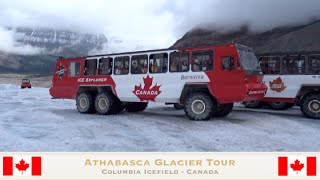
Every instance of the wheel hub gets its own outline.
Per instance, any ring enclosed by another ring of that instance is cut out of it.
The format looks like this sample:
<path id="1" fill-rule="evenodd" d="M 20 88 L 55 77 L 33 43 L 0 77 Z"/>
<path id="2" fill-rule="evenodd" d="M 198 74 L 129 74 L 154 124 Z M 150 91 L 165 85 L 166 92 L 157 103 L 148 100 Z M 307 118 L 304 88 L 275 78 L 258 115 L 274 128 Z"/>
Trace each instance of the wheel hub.
<path id="1" fill-rule="evenodd" d="M 98 104 L 100 109 L 106 109 L 108 103 L 107 103 L 106 99 L 102 98 L 100 100 L 99 98 Z"/>
<path id="2" fill-rule="evenodd" d="M 80 100 L 80 104 L 79 102 L 81 108 L 83 109 L 86 108 L 87 104 L 87 100 L 85 98 L 81 98 Z"/>
<path id="3" fill-rule="evenodd" d="M 320 111 L 320 101 L 318 100 L 311 100 L 308 105 L 309 110 L 313 112 L 314 113 L 319 113 Z"/>
<path id="4" fill-rule="evenodd" d="M 202 114 L 205 110 L 206 107 L 204 102 L 201 100 L 196 100 L 192 103 L 191 107 L 192 111 L 196 114 Z"/>

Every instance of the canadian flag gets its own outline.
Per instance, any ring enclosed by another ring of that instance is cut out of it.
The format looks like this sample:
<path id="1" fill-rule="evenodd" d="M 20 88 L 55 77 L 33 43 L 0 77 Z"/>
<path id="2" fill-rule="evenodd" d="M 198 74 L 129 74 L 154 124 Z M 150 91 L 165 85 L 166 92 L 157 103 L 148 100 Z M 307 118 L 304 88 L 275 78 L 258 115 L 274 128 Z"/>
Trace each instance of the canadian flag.
<path id="1" fill-rule="evenodd" d="M 11 157 L 13 156 L 7 156 L 3 157 L 3 175 L 6 176 L 41 176 L 41 157 L 29 156 L 22 156 L 24 157 L 17 156 Z"/>
<path id="2" fill-rule="evenodd" d="M 278 175 L 281 176 L 316 176 L 316 157 L 312 157 L 294 156 L 291 156 L 287 157 L 278 157 Z"/>

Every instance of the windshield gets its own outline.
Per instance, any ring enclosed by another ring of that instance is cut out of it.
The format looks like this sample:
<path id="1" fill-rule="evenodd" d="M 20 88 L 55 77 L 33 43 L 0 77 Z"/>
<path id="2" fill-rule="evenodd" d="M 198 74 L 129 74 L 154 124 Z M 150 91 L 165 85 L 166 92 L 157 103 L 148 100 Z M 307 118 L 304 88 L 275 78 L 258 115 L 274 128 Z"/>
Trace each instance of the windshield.
<path id="1" fill-rule="evenodd" d="M 246 74 L 262 74 L 262 72 L 259 64 L 257 58 L 253 52 L 242 50 L 238 50 L 238 53 L 240 57 L 240 60 L 244 69 Z"/>
<path id="2" fill-rule="evenodd" d="M 29 83 L 31 81 L 28 79 L 24 79 L 23 78 L 22 83 Z"/>

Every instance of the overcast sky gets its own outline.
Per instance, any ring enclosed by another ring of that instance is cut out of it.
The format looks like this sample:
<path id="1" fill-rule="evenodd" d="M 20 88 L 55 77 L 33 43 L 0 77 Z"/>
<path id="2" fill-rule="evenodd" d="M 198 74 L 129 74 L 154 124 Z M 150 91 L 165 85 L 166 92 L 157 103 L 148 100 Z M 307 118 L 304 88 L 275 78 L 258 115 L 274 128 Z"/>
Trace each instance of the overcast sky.
<path id="1" fill-rule="evenodd" d="M 186 32 L 196 26 L 211 27 L 216 27 L 226 29 L 234 28 L 244 23 L 250 24 L 253 30 L 266 30 L 281 25 L 290 25 L 302 23 L 308 21 L 312 18 L 320 18 L 320 0 L 0 0 L 0 27 L 11 26 L 48 27 L 59 29 L 66 29 L 81 32 L 103 33 L 108 37 L 116 37 L 126 42 L 138 44 L 145 48 L 166 48 L 171 45 Z M 0 37 L 4 35 L 0 33 Z"/>

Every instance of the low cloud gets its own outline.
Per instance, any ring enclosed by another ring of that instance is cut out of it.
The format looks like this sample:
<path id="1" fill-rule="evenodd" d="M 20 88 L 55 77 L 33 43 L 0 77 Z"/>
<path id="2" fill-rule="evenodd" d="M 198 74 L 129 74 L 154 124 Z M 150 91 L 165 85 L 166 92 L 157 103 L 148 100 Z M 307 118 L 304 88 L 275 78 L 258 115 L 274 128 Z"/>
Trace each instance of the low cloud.
<path id="1" fill-rule="evenodd" d="M 320 18 L 320 0 L 309 0 L 305 1 L 301 0 L 200 0 L 196 1 L 192 0 L 176 0 L 174 1 L 169 1 L 163 6 L 163 10 L 167 10 L 175 19 L 175 29 L 174 31 L 176 36 L 182 36 L 187 31 L 195 27 L 196 26 L 206 28 L 211 28 L 227 30 L 238 28 L 244 24 L 249 24 L 252 31 L 265 31 L 281 26 L 287 26 L 304 24 Z"/>
<path id="2" fill-rule="evenodd" d="M 9 30 L 3 29 L 5 28 L 0 27 L 0 51 L 5 51 L 3 52 L 9 53 L 23 55 L 31 55 L 38 54 L 44 51 L 44 49 L 43 48 L 35 47 L 30 45 L 26 45 L 18 42 L 14 39 L 14 32 Z"/>
<path id="3" fill-rule="evenodd" d="M 307 23 L 313 20 L 320 18 L 320 0 L 209 0 L 139 0 L 135 1 L 131 0 L 57 0 L 53 1 L 33 0 L 0 0 L 0 26 L 24 26 L 36 28 L 43 27 L 89 33 L 104 33 L 108 38 L 113 36 L 122 40 L 124 45 L 134 51 L 137 46 L 144 49 L 165 48 L 170 46 L 185 33 L 196 26 L 219 29 L 228 30 L 236 28 L 244 24 L 249 24 L 251 29 L 255 31 L 262 31 L 271 29 L 275 27 L 302 24 Z M 35 52 L 34 48 L 26 46 L 27 52 Z M 13 42 L 15 49 L 17 49 L 16 42 Z M 113 48 L 108 45 L 108 48 Z"/>

